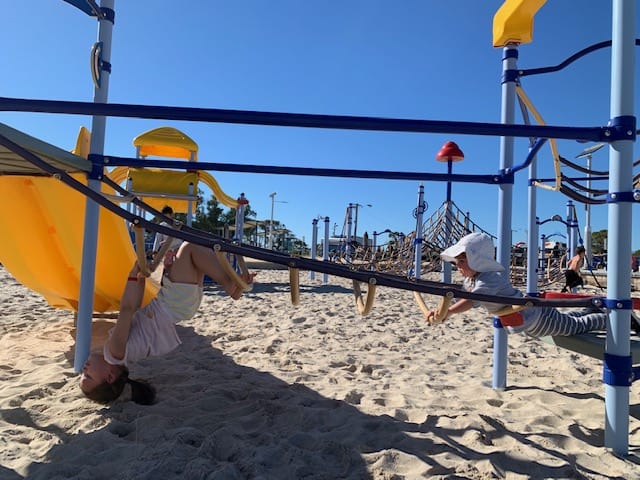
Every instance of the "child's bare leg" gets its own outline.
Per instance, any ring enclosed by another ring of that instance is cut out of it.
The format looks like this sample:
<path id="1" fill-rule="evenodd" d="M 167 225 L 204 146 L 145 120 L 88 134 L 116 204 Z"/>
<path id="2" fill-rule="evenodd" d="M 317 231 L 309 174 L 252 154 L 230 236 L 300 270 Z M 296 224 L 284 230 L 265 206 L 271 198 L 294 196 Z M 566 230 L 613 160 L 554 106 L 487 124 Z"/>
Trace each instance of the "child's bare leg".
<path id="1" fill-rule="evenodd" d="M 175 255 L 175 259 L 168 274 L 170 281 L 182 283 L 202 283 L 203 274 L 196 266 L 192 258 L 193 252 L 196 248 L 201 248 L 196 245 L 184 242 L 179 248 Z"/>
<path id="2" fill-rule="evenodd" d="M 217 256 L 211 248 L 203 247 L 195 244 L 183 243 L 178 252 L 170 273 L 170 279 L 175 282 L 192 283 L 201 283 L 204 275 L 208 275 L 226 291 L 231 296 L 236 299 L 240 297 L 242 292 L 235 284 L 231 277 L 223 269 Z M 251 282 L 252 278 L 247 280 Z"/>
<path id="3" fill-rule="evenodd" d="M 183 243 L 178 252 L 170 273 L 170 279 L 175 282 L 190 283 L 201 283 L 204 275 L 208 275 L 217 283 L 224 286 L 231 283 L 231 279 L 227 275 L 220 266 L 218 258 L 212 249 L 189 243 Z"/>

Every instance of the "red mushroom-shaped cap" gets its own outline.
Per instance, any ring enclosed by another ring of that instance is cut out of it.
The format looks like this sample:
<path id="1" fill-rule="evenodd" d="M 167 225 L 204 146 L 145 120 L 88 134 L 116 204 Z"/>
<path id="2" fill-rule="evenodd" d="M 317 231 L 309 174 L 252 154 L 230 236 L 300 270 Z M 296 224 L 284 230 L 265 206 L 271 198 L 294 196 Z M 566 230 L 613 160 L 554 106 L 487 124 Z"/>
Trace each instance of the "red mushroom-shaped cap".
<path id="1" fill-rule="evenodd" d="M 436 155 L 436 160 L 442 162 L 447 162 L 449 161 L 456 162 L 464 160 L 464 154 L 455 142 L 448 141 L 441 148 Z"/>

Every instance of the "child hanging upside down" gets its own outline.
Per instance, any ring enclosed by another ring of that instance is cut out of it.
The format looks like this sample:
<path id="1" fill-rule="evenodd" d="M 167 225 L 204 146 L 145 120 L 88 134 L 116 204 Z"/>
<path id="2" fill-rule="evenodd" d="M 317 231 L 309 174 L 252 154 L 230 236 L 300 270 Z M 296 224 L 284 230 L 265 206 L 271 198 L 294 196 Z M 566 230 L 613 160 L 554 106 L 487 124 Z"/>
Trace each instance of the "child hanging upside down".
<path id="1" fill-rule="evenodd" d="M 511 285 L 508 272 L 494 259 L 494 247 L 490 237 L 482 233 L 473 233 L 461 238 L 458 242 L 441 253 L 441 259 L 454 263 L 463 277 L 463 287 L 466 291 L 480 294 L 511 297 L 523 297 L 522 293 Z M 525 333 L 534 337 L 551 336 L 569 336 L 596 330 L 605 330 L 608 316 L 606 312 L 592 308 L 566 312 L 561 312 L 553 307 L 529 307 L 520 311 L 524 323 L 516 326 L 504 326 L 508 333 Z M 475 307 L 482 306 L 491 314 L 503 309 L 504 305 L 467 299 L 458 299 L 448 310 L 445 319 L 454 314 L 461 313 Z M 632 313 L 631 326 L 638 333 L 640 326 Z M 427 315 L 428 320 L 436 316 L 436 310 Z"/>
<path id="2" fill-rule="evenodd" d="M 151 404 L 155 398 L 155 389 L 145 381 L 129 379 L 128 365 L 143 358 L 163 355 L 173 350 L 181 343 L 175 328 L 175 323 L 194 317 L 200 305 L 203 292 L 203 278 L 205 274 L 212 278 L 236 301 L 242 296 L 242 290 L 223 269 L 212 249 L 185 242 L 178 249 L 174 262 L 157 296 L 147 305 L 141 308 L 145 287 L 145 279 L 136 263 L 130 274 L 121 299 L 121 309 L 115 326 L 111 331 L 102 351 L 92 353 L 82 369 L 80 380 L 80 388 L 88 398 L 101 403 L 107 403 L 118 398 L 127 383 L 131 386 L 132 398 L 136 403 Z M 251 284 L 255 274 L 242 274 L 242 280 Z"/>

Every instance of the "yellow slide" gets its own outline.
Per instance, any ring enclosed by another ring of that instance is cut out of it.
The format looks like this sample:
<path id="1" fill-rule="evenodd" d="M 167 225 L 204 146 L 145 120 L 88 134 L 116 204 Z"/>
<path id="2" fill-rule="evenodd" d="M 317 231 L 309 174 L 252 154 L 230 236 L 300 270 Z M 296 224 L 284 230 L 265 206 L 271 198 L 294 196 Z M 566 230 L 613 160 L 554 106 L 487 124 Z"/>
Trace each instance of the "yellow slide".
<path id="1" fill-rule="evenodd" d="M 146 168 L 124 167 L 115 168 L 108 173 L 109 178 L 118 184 L 124 184 L 127 179 L 131 179 L 132 191 L 140 198 L 155 209 L 160 210 L 167 205 L 172 207 L 174 211 L 183 213 L 187 211 L 187 201 L 176 197 L 188 195 L 190 183 L 197 194 L 198 182 L 202 182 L 210 188 L 214 197 L 222 204 L 233 209 L 238 208 L 238 200 L 228 195 L 223 191 L 215 178 L 206 171 L 178 171 L 155 168 Z M 163 196 L 153 196 L 161 192 Z M 171 195 L 177 196 L 172 199 Z"/>
<path id="2" fill-rule="evenodd" d="M 2 147 L 0 151 L 0 162 L 3 166 L 0 176 L 0 190 L 2 197 L 0 204 L 0 223 L 3 227 L 0 236 L 0 262 L 23 285 L 43 295 L 49 304 L 55 307 L 77 311 L 79 299 L 85 208 L 85 197 L 60 181 L 48 176 L 42 176 L 42 172 L 11 151 Z M 137 258 L 124 220 L 105 209 L 101 209 L 100 215 L 93 310 L 97 312 L 116 311 L 130 270 Z M 83 159 L 88 153 L 90 133 L 82 127 L 74 155 L 0 123 L 0 134 L 50 163 L 69 171 L 80 172 L 87 171 L 91 166 Z M 155 284 L 148 282 L 144 302 L 150 301 L 157 291 Z M 72 173 L 75 179 L 86 184 L 85 173 Z"/>
<path id="3" fill-rule="evenodd" d="M 54 307 L 77 311 L 79 295 L 85 208 L 85 197 L 56 179 L 48 177 L 24 176 L 0 176 L 0 190 L 4 199 L 0 204 L 0 219 L 4 226 L 0 241 L 0 262 L 23 285 L 43 295 L 49 304 Z M 119 302 L 128 274 L 136 258 L 125 220 L 102 208 L 100 214 L 94 300 L 94 312 L 114 311 L 119 309 Z M 155 295 L 157 288 L 148 281 L 145 303 Z M 75 174 L 75 178 L 84 182 L 84 174 Z"/>
<path id="4" fill-rule="evenodd" d="M 0 148 L 0 190 L 3 200 L 0 204 L 0 224 L 4 225 L 0 240 L 0 262 L 23 285 L 43 295 L 51 306 L 78 311 L 86 198 L 84 196 L 50 176 L 41 176 L 41 172 L 10 151 Z M 137 258 L 125 221 L 102 207 L 100 214 L 93 311 L 98 312 L 116 311 L 130 270 Z M 212 176 L 205 172 L 182 172 L 153 169 L 130 169 L 118 167 L 108 175 L 118 183 L 130 177 L 143 196 L 150 191 L 154 194 L 148 198 L 158 209 L 167 204 L 183 209 L 187 202 L 170 196 L 187 194 L 190 182 L 197 193 L 197 181 L 203 181 L 223 204 L 237 209 L 237 200 L 225 194 Z M 48 161 L 76 171 L 87 171 L 90 166 L 81 162 L 89 152 L 90 132 L 81 128 L 73 155 L 0 123 L 0 133 Z M 140 155 L 162 155 L 197 160 L 197 144 L 182 132 L 168 126 L 141 134 L 133 141 Z M 157 285 L 147 281 L 144 304 L 157 294 Z M 86 184 L 85 173 L 73 173 L 74 178 Z M 103 185 L 104 193 L 113 194 L 114 192 Z"/>

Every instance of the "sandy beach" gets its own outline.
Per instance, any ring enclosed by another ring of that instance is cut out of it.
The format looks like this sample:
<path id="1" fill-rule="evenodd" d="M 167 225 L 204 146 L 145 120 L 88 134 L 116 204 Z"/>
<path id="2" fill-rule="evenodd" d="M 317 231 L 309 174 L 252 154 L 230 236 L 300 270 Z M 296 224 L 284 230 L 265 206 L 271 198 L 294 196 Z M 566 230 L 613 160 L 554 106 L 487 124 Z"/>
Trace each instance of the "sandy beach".
<path id="1" fill-rule="evenodd" d="M 0 268 L 0 479 L 383 479 L 612 479 L 640 479 L 640 386 L 632 386 L 630 456 L 619 459 L 604 448 L 604 389 L 600 362 L 520 335 L 510 337 L 508 389 L 499 392 L 491 388 L 493 342 L 491 320 L 480 308 L 437 326 L 427 326 L 410 292 L 380 288 L 371 315 L 362 318 L 356 311 L 350 282 L 333 276 L 325 286 L 320 275 L 310 281 L 308 272 L 300 272 L 301 300 L 297 307 L 291 304 L 287 271 L 260 270 L 254 290 L 235 303 L 214 287 L 206 287 L 203 305 L 195 318 L 177 326 L 183 345 L 165 357 L 146 360 L 132 368 L 131 377 L 148 379 L 158 389 L 158 402 L 144 407 L 127 400 L 128 395 L 105 408 L 82 397 L 73 368 L 74 329 L 72 312 L 51 309 L 39 295 L 26 289 Z M 113 320 L 97 319 L 94 324 L 94 342 L 99 346 Z M 426 302 L 435 306 L 437 297 L 425 297 Z"/>

